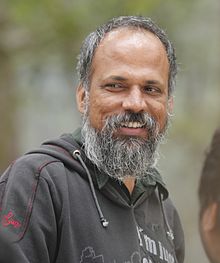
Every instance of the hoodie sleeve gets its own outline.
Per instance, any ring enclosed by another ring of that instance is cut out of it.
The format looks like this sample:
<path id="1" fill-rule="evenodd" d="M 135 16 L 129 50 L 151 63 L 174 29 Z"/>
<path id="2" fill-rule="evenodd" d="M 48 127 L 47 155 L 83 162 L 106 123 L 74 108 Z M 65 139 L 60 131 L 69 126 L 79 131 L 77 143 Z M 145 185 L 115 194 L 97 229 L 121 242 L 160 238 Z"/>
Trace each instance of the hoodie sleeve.
<path id="1" fill-rule="evenodd" d="M 13 164 L 0 178 L 0 191 L 1 213 L 0 221 L 2 226 L 6 231 L 10 232 L 15 236 L 15 240 L 24 255 L 25 255 L 26 259 L 23 263 L 30 262 L 37 263 L 42 262 L 47 263 L 55 261 L 57 241 L 57 223 L 56 215 L 57 211 L 54 206 L 55 198 L 52 185 L 50 185 L 50 181 L 45 178 L 49 178 L 47 168 L 53 163 L 59 162 L 54 160 L 45 160 L 45 155 L 42 157 L 30 155 L 32 156 L 24 156 Z"/>

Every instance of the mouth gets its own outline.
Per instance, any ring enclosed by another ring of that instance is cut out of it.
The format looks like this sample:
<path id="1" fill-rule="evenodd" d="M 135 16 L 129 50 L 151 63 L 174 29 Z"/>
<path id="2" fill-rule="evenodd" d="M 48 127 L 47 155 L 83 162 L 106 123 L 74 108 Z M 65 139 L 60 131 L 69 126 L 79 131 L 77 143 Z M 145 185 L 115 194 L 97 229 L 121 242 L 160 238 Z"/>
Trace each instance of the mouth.
<path id="1" fill-rule="evenodd" d="M 131 128 L 135 129 L 140 128 L 144 128 L 144 125 L 146 124 L 139 122 L 122 122 L 121 124 L 121 128 Z"/>
<path id="2" fill-rule="evenodd" d="M 117 131 L 117 134 L 120 136 L 129 136 L 135 137 L 146 138 L 148 137 L 147 130 L 145 127 L 145 124 L 141 122 L 122 122 L 120 125 L 120 126 Z"/>

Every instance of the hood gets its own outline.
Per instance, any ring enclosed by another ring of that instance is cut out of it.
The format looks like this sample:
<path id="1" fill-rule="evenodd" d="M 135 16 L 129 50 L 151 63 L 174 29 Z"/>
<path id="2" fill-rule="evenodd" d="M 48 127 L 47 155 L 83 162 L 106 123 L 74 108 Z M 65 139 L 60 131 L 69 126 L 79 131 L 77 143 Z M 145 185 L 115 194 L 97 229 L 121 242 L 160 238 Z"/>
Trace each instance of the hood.
<path id="1" fill-rule="evenodd" d="M 81 145 L 73 138 L 72 134 L 62 134 L 58 139 L 50 140 L 45 141 L 40 147 L 40 148 L 35 149 L 26 153 L 27 154 L 32 154 L 36 153 L 45 154 L 53 157 L 63 162 L 66 167 L 74 169 L 77 173 L 81 174 L 84 177 L 86 177 L 86 172 L 85 170 L 82 166 L 74 157 L 74 151 L 78 150 L 78 151 L 82 152 L 82 155 L 84 155 L 82 151 L 81 150 Z M 83 158 L 85 159 L 85 155 Z"/>

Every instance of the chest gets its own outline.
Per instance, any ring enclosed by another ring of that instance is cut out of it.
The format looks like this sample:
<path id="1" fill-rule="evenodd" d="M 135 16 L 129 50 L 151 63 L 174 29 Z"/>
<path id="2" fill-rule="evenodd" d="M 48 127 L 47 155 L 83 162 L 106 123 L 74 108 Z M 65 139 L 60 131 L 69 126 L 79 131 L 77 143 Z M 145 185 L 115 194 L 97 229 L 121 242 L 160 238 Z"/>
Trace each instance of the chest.
<path id="1" fill-rule="evenodd" d="M 71 258 L 75 258 L 73 262 L 80 262 L 85 263 L 89 262 L 126 263 L 175 263 L 175 254 L 172 243 L 167 237 L 160 206 L 157 199 L 148 198 L 138 206 L 133 206 L 127 205 L 120 200 L 120 196 L 113 192 L 114 197 L 109 198 L 96 189 L 96 195 L 105 218 L 110 222 L 106 229 L 101 225 L 98 212 L 89 186 L 85 183 L 80 189 L 76 188 L 69 193 L 66 202 L 63 207 L 63 214 L 60 219 L 59 228 L 65 239 L 59 240 L 59 247 L 65 247 L 69 251 Z"/>

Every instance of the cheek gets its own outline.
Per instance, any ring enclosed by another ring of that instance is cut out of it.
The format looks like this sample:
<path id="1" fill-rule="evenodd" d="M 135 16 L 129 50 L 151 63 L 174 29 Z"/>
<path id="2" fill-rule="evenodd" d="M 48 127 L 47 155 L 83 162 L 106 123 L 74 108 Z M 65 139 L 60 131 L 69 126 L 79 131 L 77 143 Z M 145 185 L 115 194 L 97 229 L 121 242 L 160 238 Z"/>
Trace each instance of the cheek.
<path id="1" fill-rule="evenodd" d="M 166 125 L 167 117 L 167 106 L 163 104 L 159 103 L 156 103 L 155 105 L 151 107 L 150 113 L 156 120 L 159 124 L 161 129 L 164 128 L 165 123 Z"/>
<path id="2" fill-rule="evenodd" d="M 88 112 L 89 117 L 91 125 L 95 128 L 99 128 L 101 124 L 102 114 L 101 108 L 102 108 L 100 104 L 95 101 L 90 101 L 90 104 Z"/>
<path id="3" fill-rule="evenodd" d="M 94 98 L 95 99 L 90 100 L 89 112 L 88 112 L 91 125 L 95 128 L 97 129 L 101 129 L 103 127 L 103 123 L 105 118 L 108 113 L 108 107 L 106 107 L 106 105 L 102 100 Z"/>
<path id="4" fill-rule="evenodd" d="M 111 97 L 104 94 L 100 95 L 101 94 L 92 94 L 94 95 L 90 97 L 89 115 L 89 118 L 92 126 L 95 128 L 101 129 L 103 127 L 105 118 L 113 114 L 120 112 L 120 102 L 115 97 L 111 96 Z"/>

